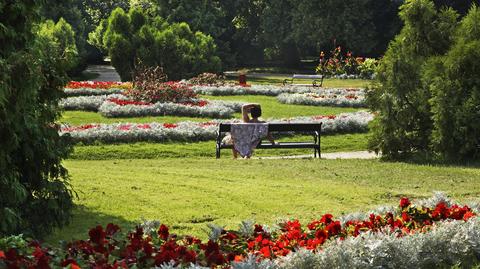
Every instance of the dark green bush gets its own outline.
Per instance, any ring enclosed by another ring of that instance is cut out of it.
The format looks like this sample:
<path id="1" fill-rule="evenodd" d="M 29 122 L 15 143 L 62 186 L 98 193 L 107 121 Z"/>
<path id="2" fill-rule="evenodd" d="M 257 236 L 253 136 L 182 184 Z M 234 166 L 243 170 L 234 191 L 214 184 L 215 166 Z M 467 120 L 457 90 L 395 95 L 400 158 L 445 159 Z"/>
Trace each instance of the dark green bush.
<path id="1" fill-rule="evenodd" d="M 450 160 L 472 159 L 480 156 L 480 55 L 480 9 L 474 6 L 463 20 L 455 36 L 455 42 L 445 57 L 435 59 L 429 62 L 425 74 L 425 80 L 429 85 L 433 96 L 431 101 L 433 114 L 434 128 L 432 139 L 434 150 L 444 158 Z"/>
<path id="2" fill-rule="evenodd" d="M 450 9 L 438 11 L 430 0 L 409 0 L 401 7 L 400 16 L 404 23 L 402 31 L 390 44 L 385 56 L 381 61 L 378 70 L 378 83 L 368 94 L 368 101 L 372 109 L 379 113 L 372 126 L 373 134 L 369 142 L 369 149 L 376 151 L 381 151 L 385 158 L 399 158 L 414 153 L 429 153 L 430 141 L 433 125 L 432 114 L 429 99 L 431 98 L 430 89 L 422 84 L 422 71 L 427 60 L 433 56 L 443 55 L 448 49 L 452 41 L 453 34 L 457 24 L 457 13 Z"/>
<path id="3" fill-rule="evenodd" d="M 216 47 L 211 37 L 199 32 L 192 32 L 187 23 L 178 23 L 170 24 L 160 17 L 150 18 L 141 9 L 133 8 L 126 14 L 122 9 L 118 8 L 112 12 L 102 39 L 103 45 L 107 50 L 113 65 L 123 80 L 131 80 L 135 62 L 139 61 L 148 66 L 161 66 L 170 79 L 176 80 L 190 77 L 203 72 L 215 72 L 220 70 L 221 61 L 216 55 Z M 102 30 L 96 31 L 101 35 Z M 98 27 L 106 27 L 102 25 Z"/>
<path id="4" fill-rule="evenodd" d="M 59 226 L 68 222 L 72 205 L 72 192 L 70 188 L 66 169 L 60 163 L 70 151 L 67 141 L 59 136 L 55 122 L 59 116 L 58 100 L 63 93 L 62 89 L 66 82 L 64 55 L 52 47 L 51 39 L 44 36 L 35 37 L 34 26 L 38 18 L 39 1 L 0 1 L 0 15 L 1 19 L 0 36 L 0 237 L 9 234 L 21 233 L 41 236 L 48 232 L 55 226 Z"/>

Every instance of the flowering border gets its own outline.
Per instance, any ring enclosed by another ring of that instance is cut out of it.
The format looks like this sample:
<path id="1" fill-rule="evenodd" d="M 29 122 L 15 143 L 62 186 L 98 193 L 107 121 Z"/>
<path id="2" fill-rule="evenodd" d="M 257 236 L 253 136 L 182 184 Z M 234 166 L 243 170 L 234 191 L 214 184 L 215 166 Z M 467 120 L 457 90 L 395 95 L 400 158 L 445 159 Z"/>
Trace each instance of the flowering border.
<path id="1" fill-rule="evenodd" d="M 131 117 L 154 116 L 174 115 L 177 116 L 202 117 L 217 118 L 231 118 L 235 112 L 240 112 L 243 103 L 222 101 L 208 101 L 202 100 L 198 101 L 201 105 L 196 105 L 197 102 L 188 101 L 184 103 L 157 103 L 145 105 L 146 104 L 131 104 L 123 105 L 113 101 L 112 99 L 108 99 L 99 107 L 98 111 L 102 116 L 111 118 L 116 117 Z"/>
<path id="2" fill-rule="evenodd" d="M 315 93 L 321 95 L 348 95 L 353 94 L 360 95 L 364 95 L 364 89 L 358 88 L 359 89 L 345 88 L 317 88 L 301 86 L 286 86 L 264 85 L 253 85 L 248 87 L 237 85 L 220 85 L 222 86 L 197 85 L 191 87 L 196 93 L 206 95 L 220 96 L 241 95 L 255 95 L 276 96 L 287 93 Z"/>
<path id="3" fill-rule="evenodd" d="M 384 213 L 370 213 L 367 218 L 359 218 L 345 221 L 334 219 L 331 214 L 327 214 L 303 227 L 298 220 L 287 220 L 272 228 L 244 221 L 237 232 L 212 225 L 209 240 L 204 242 L 192 236 L 179 236 L 171 233 L 167 226 L 158 222 L 146 222 L 124 236 L 120 234 L 120 227 L 109 223 L 105 229 L 100 225 L 89 230 L 89 239 L 70 242 L 62 249 L 50 249 L 43 247 L 36 241 L 27 242 L 21 237 L 13 237 L 0 240 L 0 263 L 9 267 L 48 268 L 55 267 L 86 268 L 129 268 L 133 266 L 140 268 L 160 267 L 165 268 L 215 268 L 219 266 L 225 268 L 360 268 L 399 267 L 403 268 L 418 267 L 427 268 L 452 265 L 461 262 L 463 267 L 475 265 L 480 254 L 480 219 L 478 215 L 478 207 L 460 206 L 452 203 L 441 195 L 431 198 L 438 201 L 432 206 L 413 205 L 407 198 L 402 198 L 398 208 Z"/>
<path id="4" fill-rule="evenodd" d="M 85 88 L 78 88 L 74 89 L 70 88 L 66 88 L 65 87 L 64 92 L 67 97 L 84 96 L 103 95 L 118 94 L 122 94 L 125 90 L 126 89 L 116 88 L 101 89 Z"/>
<path id="5" fill-rule="evenodd" d="M 307 105 L 314 106 L 324 106 L 347 107 L 367 107 L 365 100 L 363 92 L 353 93 L 346 94 L 341 95 L 335 94 L 304 93 L 286 94 L 282 94 L 277 96 L 277 100 L 281 103 L 288 104 Z"/>
<path id="6" fill-rule="evenodd" d="M 215 140 L 217 135 L 218 125 L 221 122 L 239 122 L 239 120 L 214 120 L 203 123 L 193 122 L 165 123 L 150 123 L 146 124 L 130 123 L 102 124 L 89 124 L 75 127 L 67 126 L 63 126 L 60 131 L 61 135 L 69 134 L 74 142 L 82 142 L 88 144 L 96 142 L 111 143 L 129 143 L 145 141 L 152 141 L 156 142 L 173 141 L 191 142 Z M 333 115 L 323 116 L 299 117 L 284 119 L 269 119 L 268 122 L 291 123 L 322 123 L 322 134 L 328 134 L 345 133 L 366 132 L 368 129 L 368 124 L 373 118 L 373 114 L 366 112 L 357 112 L 353 113 L 344 113 L 337 116 Z"/>
<path id="7" fill-rule="evenodd" d="M 97 111 L 106 117 L 129 117 L 173 115 L 180 116 L 200 117 L 221 118 L 230 118 L 233 113 L 240 111 L 243 103 L 217 100 L 206 100 L 194 99 L 179 103 L 152 103 L 133 101 L 129 100 L 126 96 L 119 94 L 114 94 L 110 95 L 86 96 L 71 97 L 62 99 L 59 104 L 65 110 Z"/>

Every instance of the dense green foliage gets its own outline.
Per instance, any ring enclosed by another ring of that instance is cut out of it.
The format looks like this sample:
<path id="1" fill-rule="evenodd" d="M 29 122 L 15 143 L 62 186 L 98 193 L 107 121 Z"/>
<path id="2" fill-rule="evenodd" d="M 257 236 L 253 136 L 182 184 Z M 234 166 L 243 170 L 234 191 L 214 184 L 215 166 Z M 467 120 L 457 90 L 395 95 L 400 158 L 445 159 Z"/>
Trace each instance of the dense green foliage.
<path id="1" fill-rule="evenodd" d="M 59 55 L 63 56 L 58 60 L 61 60 L 63 64 L 63 69 L 67 71 L 73 71 L 77 65 L 79 60 L 78 57 L 78 53 L 75 41 L 75 35 L 73 31 L 71 26 L 62 18 L 55 24 L 52 20 L 48 20 L 42 23 L 38 27 L 38 36 L 48 41 L 49 44 L 51 44 L 50 50 L 55 50 L 55 55 Z"/>
<path id="2" fill-rule="evenodd" d="M 0 1 L 1 28 L 0 33 L 0 236 L 17 233 L 24 233 L 42 236 L 51 230 L 53 226 L 60 226 L 68 222 L 72 205 L 72 192 L 70 188 L 66 170 L 60 163 L 71 150 L 64 139 L 60 138 L 55 123 L 59 115 L 58 103 L 66 77 L 65 70 L 66 54 L 58 49 L 64 45 L 68 51 L 71 35 L 65 40 L 61 39 L 55 40 L 55 34 L 69 32 L 66 24 L 59 22 L 51 32 L 47 29 L 54 23 L 48 23 L 40 27 L 40 36 L 36 37 L 33 30 L 38 18 L 38 8 L 41 1 L 30 0 L 20 2 Z"/>
<path id="3" fill-rule="evenodd" d="M 428 151 L 430 144 L 430 136 L 432 129 L 431 109 L 428 101 L 431 97 L 429 89 L 421 86 L 421 75 L 422 67 L 430 56 L 441 55 L 447 51 L 455 28 L 457 15 L 451 10 L 446 10 L 442 12 L 438 12 L 432 2 L 428 0 L 410 0 L 403 5 L 400 14 L 405 25 L 400 34 L 393 40 L 380 64 L 378 71 L 379 86 L 371 92 L 370 101 L 372 109 L 379 112 L 374 129 L 374 135 L 370 144 L 371 149 L 382 152 L 385 157 L 396 157 L 413 152 L 423 152 Z"/>
<path id="4" fill-rule="evenodd" d="M 108 18 L 113 9 L 117 7 L 128 9 L 129 5 L 128 0 L 65 0 L 60 1 L 54 0 L 44 0 L 45 4 L 41 7 L 41 15 L 46 19 L 50 19 L 57 22 L 60 18 L 64 18 L 72 27 L 75 33 L 75 40 L 79 55 L 79 59 L 74 70 L 68 73 L 73 74 L 77 74 L 83 70 L 87 65 L 87 63 L 96 63 L 102 60 L 103 54 L 94 46 L 90 45 L 87 41 L 89 33 L 95 30 L 102 20 Z"/>
<path id="5" fill-rule="evenodd" d="M 402 24 L 397 15 L 398 7 L 404 2 L 400 0 L 376 1 L 372 0 L 339 1 L 303 0 L 193 0 L 106 0 L 68 0 L 62 1 L 46 0 L 46 4 L 42 10 L 42 17 L 56 21 L 63 17 L 72 26 L 76 36 L 76 43 L 80 58 L 74 71 L 78 72 L 89 63 L 98 62 L 107 54 L 103 47 L 102 36 L 106 29 L 107 19 L 115 8 L 119 7 L 127 11 L 132 6 L 142 9 L 150 15 L 163 17 L 168 23 L 187 22 L 194 32 L 199 31 L 212 36 L 218 48 L 218 55 L 221 59 L 224 68 L 269 63 L 291 67 L 298 67 L 301 58 L 317 56 L 319 51 L 327 51 L 338 45 L 353 51 L 357 55 L 372 57 L 383 55 L 388 43 L 398 32 Z M 464 15 L 472 3 L 480 4 L 480 0 L 466 0 L 458 1 L 434 0 L 436 7 L 451 7 Z"/>
<path id="6" fill-rule="evenodd" d="M 478 90 L 479 86 L 477 57 L 479 37 L 477 8 L 473 8 L 470 14 L 463 19 L 460 28 L 457 21 L 458 15 L 453 9 L 437 10 L 430 0 L 410 0 L 402 6 L 400 15 L 405 24 L 401 32 L 390 45 L 378 69 L 378 85 L 371 91 L 368 98 L 372 109 L 379 112 L 373 128 L 374 133 L 370 141 L 370 150 L 381 151 L 386 158 L 398 158 L 407 156 L 413 153 L 420 153 L 426 157 L 436 157 L 454 159 L 471 158 L 478 154 L 479 139 L 478 114 L 479 103 Z"/>
<path id="7" fill-rule="evenodd" d="M 208 71 L 215 72 L 220 70 L 221 61 L 216 55 L 216 47 L 212 38 L 199 32 L 192 32 L 187 23 L 177 23 L 169 24 L 161 16 L 151 17 L 139 8 L 132 8 L 127 14 L 121 8 L 117 8 L 111 14 L 102 40 L 104 45 L 107 49 L 113 65 L 123 80 L 131 80 L 136 63 L 140 62 L 147 66 L 162 66 L 169 79 L 174 80 L 191 77 L 197 74 Z"/>
<path id="8" fill-rule="evenodd" d="M 425 79 L 429 84 L 433 97 L 431 101 L 434 121 L 433 142 L 434 149 L 447 159 L 451 160 L 480 157 L 480 63 L 478 59 L 480 59 L 480 11 L 479 7 L 473 7 L 463 20 L 455 36 L 455 43 L 446 56 L 439 59 L 435 59 L 430 62 L 425 73 Z"/>

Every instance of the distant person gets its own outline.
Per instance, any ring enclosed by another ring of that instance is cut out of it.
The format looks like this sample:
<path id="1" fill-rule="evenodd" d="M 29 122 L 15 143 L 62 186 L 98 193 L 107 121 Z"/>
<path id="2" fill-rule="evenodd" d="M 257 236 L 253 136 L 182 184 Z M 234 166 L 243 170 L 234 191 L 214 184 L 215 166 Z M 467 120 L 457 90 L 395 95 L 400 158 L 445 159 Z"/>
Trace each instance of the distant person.
<path id="1" fill-rule="evenodd" d="M 250 126 L 232 125 L 232 129 L 231 134 L 226 136 L 223 140 L 225 144 L 229 144 L 233 145 L 232 150 L 233 158 L 237 159 L 239 154 L 246 158 L 250 158 L 251 155 L 257 144 L 260 143 L 262 138 L 266 137 L 272 144 L 276 144 L 273 138 L 268 131 L 268 124 L 262 125 L 252 125 Z M 266 123 L 265 121 L 259 120 L 262 114 L 262 110 L 260 104 L 246 104 L 242 106 L 242 119 L 244 123 Z"/>

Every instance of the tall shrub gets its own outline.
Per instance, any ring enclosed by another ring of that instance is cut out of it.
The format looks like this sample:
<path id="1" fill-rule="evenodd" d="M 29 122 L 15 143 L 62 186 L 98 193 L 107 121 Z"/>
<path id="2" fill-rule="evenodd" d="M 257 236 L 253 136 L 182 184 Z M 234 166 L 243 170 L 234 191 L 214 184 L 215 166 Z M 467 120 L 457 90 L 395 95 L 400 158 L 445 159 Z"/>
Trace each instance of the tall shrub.
<path id="1" fill-rule="evenodd" d="M 40 24 L 38 27 L 37 35 L 42 38 L 51 45 L 50 50 L 54 50 L 54 54 L 62 56 L 58 60 L 62 61 L 63 68 L 68 72 L 72 72 L 77 66 L 80 59 L 79 58 L 77 47 L 75 41 L 75 34 L 70 24 L 69 24 L 61 17 L 58 22 L 54 23 L 52 20 L 48 20 Z"/>
<path id="2" fill-rule="evenodd" d="M 17 233 L 24 233 L 39 236 L 44 235 L 54 226 L 65 224 L 69 219 L 72 202 L 72 192 L 68 184 L 67 172 L 60 162 L 66 157 L 70 149 L 65 140 L 59 136 L 55 123 L 59 115 L 58 103 L 66 77 L 61 54 L 53 50 L 49 38 L 35 37 L 33 29 L 38 17 L 39 1 L 29 0 L 27 1 L 0 1 L 0 16 L 1 20 L 0 35 L 0 236 Z"/>
<path id="3" fill-rule="evenodd" d="M 112 13 L 108 20 L 108 24 L 103 37 L 103 44 L 111 58 L 112 64 L 119 73 L 123 81 L 131 80 L 135 62 L 139 61 L 148 66 L 161 66 L 170 79 L 176 80 L 190 77 L 203 72 L 218 72 L 221 64 L 219 57 L 216 56 L 216 46 L 212 38 L 200 32 L 192 32 L 187 23 L 176 23 L 170 24 L 160 17 L 153 18 L 146 15 L 141 9 L 133 8 L 127 13 L 118 7 Z"/>
<path id="4" fill-rule="evenodd" d="M 428 87 L 424 87 L 421 82 L 422 69 L 429 57 L 442 55 L 447 51 L 452 41 L 453 34 L 457 24 L 457 13 L 449 8 L 438 12 L 430 0 L 407 0 L 400 10 L 400 16 L 404 23 L 404 27 L 391 43 L 378 69 L 378 84 L 368 93 L 368 101 L 372 109 L 378 113 L 372 129 L 373 134 L 369 141 L 369 149 L 376 151 L 381 151 L 385 158 L 399 158 L 412 153 L 429 153 L 430 140 L 433 124 L 431 109 L 429 102 L 431 95 Z"/>
<path id="5" fill-rule="evenodd" d="M 449 160 L 468 159 L 480 157 L 480 9 L 475 5 L 463 19 L 455 35 L 455 43 L 444 57 L 430 61 L 424 75 L 426 81 L 430 87 L 433 96 L 431 101 L 433 114 L 434 128 L 432 138 L 434 150 L 444 158 Z"/>

